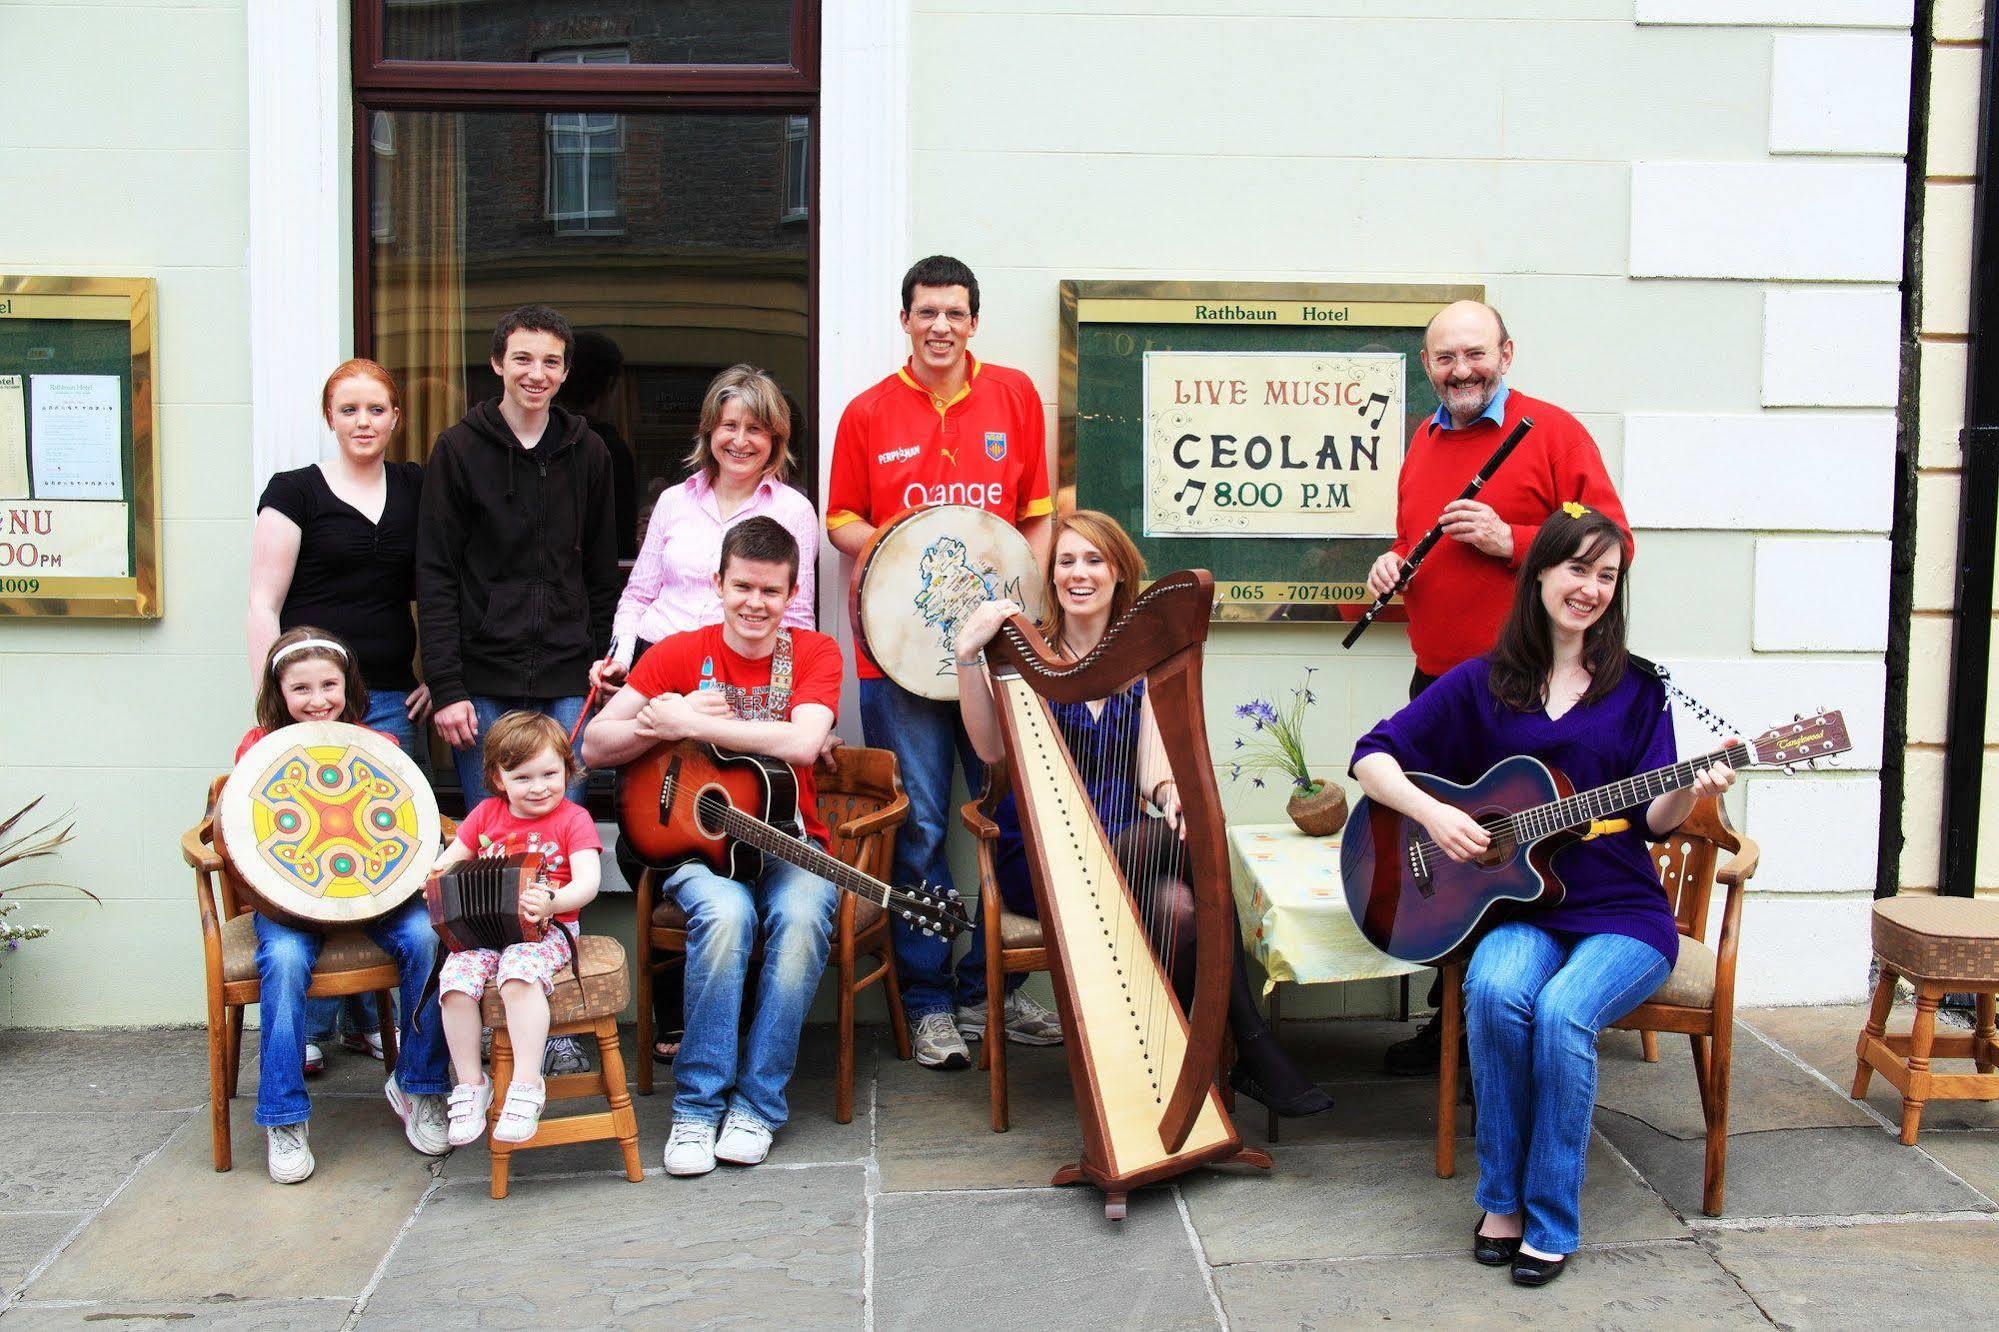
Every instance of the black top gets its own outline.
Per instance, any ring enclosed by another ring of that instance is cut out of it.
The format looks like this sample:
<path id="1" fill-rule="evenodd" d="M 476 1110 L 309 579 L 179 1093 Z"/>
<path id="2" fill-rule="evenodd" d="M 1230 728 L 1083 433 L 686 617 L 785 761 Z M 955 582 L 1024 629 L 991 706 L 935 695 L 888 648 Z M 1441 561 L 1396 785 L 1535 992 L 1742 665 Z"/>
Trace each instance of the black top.
<path id="1" fill-rule="evenodd" d="M 551 699 L 585 694 L 590 666 L 605 651 L 623 581 L 618 564 L 612 463 L 608 449 L 580 416 L 552 406 L 544 433 L 531 450 L 518 442 L 493 399 L 474 405 L 461 422 L 443 431 L 429 456 L 416 573 L 425 674 L 436 706 L 446 707 L 474 695 Z"/>
<path id="2" fill-rule="evenodd" d="M 257 506 L 276 510 L 300 527 L 301 543 L 294 573 L 278 618 L 282 631 L 304 624 L 324 628 L 342 637 L 357 652 L 363 680 L 369 688 L 406 692 L 416 687 L 412 668 L 416 639 L 410 608 L 414 595 L 414 564 L 423 470 L 416 462 L 387 462 L 387 498 L 379 523 L 373 523 L 333 492 L 317 464 L 273 474 Z"/>

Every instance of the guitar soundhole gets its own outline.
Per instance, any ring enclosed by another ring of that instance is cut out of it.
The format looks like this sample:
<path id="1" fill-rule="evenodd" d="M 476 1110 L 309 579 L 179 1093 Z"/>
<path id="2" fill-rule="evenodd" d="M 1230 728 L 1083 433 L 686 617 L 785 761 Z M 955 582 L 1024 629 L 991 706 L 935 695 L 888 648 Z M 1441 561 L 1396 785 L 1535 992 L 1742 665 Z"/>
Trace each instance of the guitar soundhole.
<path id="1" fill-rule="evenodd" d="M 1496 869 L 1512 861 L 1517 847 L 1517 841 L 1512 835 L 1505 833 L 1496 833 L 1485 852 L 1475 858 L 1475 863 L 1484 868 Z M 1473 817 L 1483 826 L 1490 830 L 1511 818 L 1511 811 L 1496 806 L 1473 812 Z"/>
<path id="2" fill-rule="evenodd" d="M 694 803 L 696 825 L 702 834 L 710 838 L 720 838 L 724 835 L 723 820 L 730 803 L 728 796 L 719 786 L 703 787 L 697 794 Z"/>

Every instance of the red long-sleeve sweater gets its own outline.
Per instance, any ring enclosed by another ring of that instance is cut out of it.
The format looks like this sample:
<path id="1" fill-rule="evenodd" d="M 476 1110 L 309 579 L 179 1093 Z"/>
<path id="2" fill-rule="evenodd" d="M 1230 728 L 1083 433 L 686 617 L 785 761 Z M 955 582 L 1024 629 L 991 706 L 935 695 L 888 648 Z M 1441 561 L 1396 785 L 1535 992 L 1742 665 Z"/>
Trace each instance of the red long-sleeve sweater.
<path id="1" fill-rule="evenodd" d="M 1433 417 L 1417 430 L 1399 475 L 1396 552 L 1405 558 L 1523 416 L 1531 416 L 1536 424 L 1477 496 L 1511 526 L 1515 553 L 1510 561 L 1488 556 L 1470 544 L 1445 536 L 1434 546 L 1404 592 L 1417 670 L 1436 676 L 1491 649 L 1510 606 L 1517 567 L 1547 515 L 1563 502 L 1576 501 L 1607 514 L 1629 533 L 1629 524 L 1594 441 L 1581 424 L 1567 411 L 1509 388 L 1503 425 L 1482 419 L 1462 429 L 1439 430 Z"/>

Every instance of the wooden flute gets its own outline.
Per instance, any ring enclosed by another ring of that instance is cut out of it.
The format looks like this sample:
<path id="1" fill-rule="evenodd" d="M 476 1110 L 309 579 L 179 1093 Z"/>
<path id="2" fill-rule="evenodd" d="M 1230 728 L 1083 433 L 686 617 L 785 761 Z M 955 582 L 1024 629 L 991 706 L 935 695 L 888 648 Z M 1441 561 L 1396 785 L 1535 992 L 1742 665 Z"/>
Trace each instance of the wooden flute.
<path id="1" fill-rule="evenodd" d="M 1349 649 L 1392 601 L 1408 584 L 1424 559 L 1441 537 L 1443 530 L 1442 516 L 1416 545 L 1402 567 L 1394 585 L 1379 596 L 1345 636 L 1342 646 Z M 1522 418 L 1459 495 L 1457 500 L 1469 500 L 1476 497 L 1500 466 L 1534 425 L 1532 418 Z"/>

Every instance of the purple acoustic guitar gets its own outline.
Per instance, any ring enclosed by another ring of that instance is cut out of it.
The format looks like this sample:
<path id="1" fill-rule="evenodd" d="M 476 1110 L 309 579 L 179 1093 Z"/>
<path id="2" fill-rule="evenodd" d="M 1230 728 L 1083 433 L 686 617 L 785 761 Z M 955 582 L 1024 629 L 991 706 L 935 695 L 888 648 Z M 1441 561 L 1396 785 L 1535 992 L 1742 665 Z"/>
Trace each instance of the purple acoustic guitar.
<path id="1" fill-rule="evenodd" d="M 1472 815 L 1493 837 L 1486 853 L 1473 861 L 1451 861 L 1417 821 L 1364 797 L 1355 806 L 1344 829 L 1341 868 L 1349 907 L 1364 936 L 1381 951 L 1407 962 L 1432 964 L 1465 950 L 1485 929 L 1525 907 L 1560 903 L 1566 891 L 1551 862 L 1561 850 L 1580 841 L 1591 823 L 1693 784 L 1697 773 L 1718 762 L 1738 769 L 1761 763 L 1790 768 L 1851 749 L 1842 715 L 1836 711 L 1799 719 L 1744 742 L 1578 794 L 1563 775 L 1532 757 L 1518 756 L 1501 761 L 1467 787 L 1422 772 L 1406 774 L 1419 789 Z"/>

